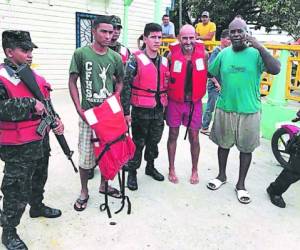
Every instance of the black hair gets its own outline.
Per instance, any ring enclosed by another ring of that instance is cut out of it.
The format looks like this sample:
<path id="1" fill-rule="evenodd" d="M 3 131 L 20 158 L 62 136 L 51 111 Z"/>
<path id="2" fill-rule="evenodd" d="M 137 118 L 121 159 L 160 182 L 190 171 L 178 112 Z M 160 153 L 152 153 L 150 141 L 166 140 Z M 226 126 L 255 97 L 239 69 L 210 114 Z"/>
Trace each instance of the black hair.
<path id="1" fill-rule="evenodd" d="M 229 30 L 228 29 L 224 29 L 221 33 L 221 38 L 228 38 L 229 36 Z"/>
<path id="2" fill-rule="evenodd" d="M 162 19 L 165 17 L 169 17 L 169 15 L 168 14 L 164 14 L 162 17 Z"/>
<path id="3" fill-rule="evenodd" d="M 162 29 L 161 25 L 160 25 L 156 23 L 147 23 L 145 26 L 143 35 L 146 37 L 148 37 L 151 31 L 152 32 L 161 32 L 162 30 Z"/>
<path id="4" fill-rule="evenodd" d="M 92 23 L 92 29 L 96 29 L 97 28 L 99 24 L 104 23 L 113 25 L 112 22 L 112 18 L 113 17 L 104 15 L 100 15 L 96 17 Z"/>

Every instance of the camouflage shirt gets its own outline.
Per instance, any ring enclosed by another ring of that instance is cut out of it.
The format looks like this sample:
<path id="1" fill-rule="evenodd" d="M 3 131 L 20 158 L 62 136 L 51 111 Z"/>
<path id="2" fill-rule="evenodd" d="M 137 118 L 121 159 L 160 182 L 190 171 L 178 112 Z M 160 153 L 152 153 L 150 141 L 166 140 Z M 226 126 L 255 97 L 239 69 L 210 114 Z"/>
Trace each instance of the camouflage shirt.
<path id="1" fill-rule="evenodd" d="M 35 111 L 36 99 L 28 97 L 16 98 L 10 98 L 3 83 L 0 80 L 0 122 L 3 121 L 15 122 L 29 120 L 31 119 L 32 115 Z M 25 160 L 33 160 L 38 159 L 43 157 L 44 153 L 50 151 L 49 141 L 48 136 L 45 137 L 48 137 L 41 141 L 37 141 L 29 143 L 22 145 L 0 145 L 0 158 L 4 161 L 10 161 L 15 162 Z M 11 64 L 8 60 L 5 60 L 4 67 L 10 67 L 11 71 L 7 73 L 12 74 L 16 70 L 15 66 Z"/>
<path id="2" fill-rule="evenodd" d="M 123 88 L 121 96 L 121 100 L 125 115 L 129 115 L 130 113 L 130 108 L 131 88 L 132 84 L 137 73 L 137 62 L 134 55 L 131 55 L 126 65 L 125 70 L 125 74 L 123 84 Z M 159 98 L 157 98 L 157 102 L 158 104 L 153 108 L 143 108 L 132 106 L 131 115 L 141 119 L 157 119 L 162 116 L 163 116 L 163 107 L 160 102 Z M 153 61 L 159 72 L 159 66 L 161 61 L 161 57 L 157 56 L 155 59 L 151 59 L 149 60 Z"/>
<path id="3" fill-rule="evenodd" d="M 120 54 L 120 51 L 122 46 L 126 48 L 129 56 L 131 54 L 128 48 L 121 44 L 122 43 L 116 42 L 116 45 L 114 46 L 109 46 L 109 48 L 116 52 Z"/>

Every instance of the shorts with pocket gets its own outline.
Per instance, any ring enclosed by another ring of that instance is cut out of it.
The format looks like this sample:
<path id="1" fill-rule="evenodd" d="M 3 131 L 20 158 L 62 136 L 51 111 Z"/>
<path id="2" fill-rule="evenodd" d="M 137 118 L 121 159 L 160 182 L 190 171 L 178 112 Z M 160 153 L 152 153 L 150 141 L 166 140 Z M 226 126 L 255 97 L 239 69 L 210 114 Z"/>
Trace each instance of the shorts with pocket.
<path id="1" fill-rule="evenodd" d="M 248 114 L 244 114 L 233 112 L 226 112 L 220 109 L 216 109 L 216 110 L 210 136 L 210 139 L 218 145 L 223 148 L 228 149 L 235 145 L 240 152 L 246 153 L 250 153 L 254 151 L 254 149 L 260 145 L 260 128 L 261 112 L 254 113 Z"/>

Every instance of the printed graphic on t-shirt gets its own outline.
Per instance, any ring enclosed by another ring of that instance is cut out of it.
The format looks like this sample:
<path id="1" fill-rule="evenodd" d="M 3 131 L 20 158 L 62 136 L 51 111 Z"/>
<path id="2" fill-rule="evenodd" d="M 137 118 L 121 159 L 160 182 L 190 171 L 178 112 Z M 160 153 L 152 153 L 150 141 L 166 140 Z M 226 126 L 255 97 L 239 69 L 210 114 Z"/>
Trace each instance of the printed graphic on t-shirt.
<path id="1" fill-rule="evenodd" d="M 229 73 L 239 73 L 247 71 L 246 70 L 246 68 L 241 66 L 231 65 L 229 71 Z"/>
<path id="2" fill-rule="evenodd" d="M 108 70 L 111 65 L 111 64 L 104 66 L 97 64 L 98 69 L 96 71 L 100 73 L 98 73 L 101 88 L 100 88 L 99 92 L 94 92 L 93 87 L 92 75 L 93 67 L 93 63 L 89 61 L 85 64 L 86 75 L 85 79 L 86 87 L 86 100 L 90 102 L 96 103 L 100 103 L 104 101 L 107 97 L 112 95 L 112 94 L 106 87 Z"/>

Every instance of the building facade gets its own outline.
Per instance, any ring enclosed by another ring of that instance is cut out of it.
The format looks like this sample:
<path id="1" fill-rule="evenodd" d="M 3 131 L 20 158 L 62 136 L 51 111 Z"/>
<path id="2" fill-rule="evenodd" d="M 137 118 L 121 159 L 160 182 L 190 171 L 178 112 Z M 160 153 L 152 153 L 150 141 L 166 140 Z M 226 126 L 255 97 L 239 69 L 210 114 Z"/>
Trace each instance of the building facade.
<path id="1" fill-rule="evenodd" d="M 69 64 L 73 53 L 77 46 L 81 46 L 87 44 L 91 36 L 90 26 L 91 20 L 94 16 L 99 14 L 116 15 L 120 16 L 123 22 L 127 17 L 128 29 L 123 31 L 128 39 L 128 47 L 132 49 L 137 49 L 136 40 L 142 33 L 145 23 L 153 22 L 155 17 L 155 10 L 157 10 L 157 0 L 133 0 L 128 8 L 128 15 L 124 15 L 124 5 L 127 0 L 95 0 L 2 0 L 0 3 L 0 34 L 3 30 L 10 29 L 18 29 L 30 31 L 32 40 L 40 47 L 34 51 L 33 65 L 42 75 L 46 77 L 55 89 L 60 88 L 66 88 L 68 83 L 68 74 Z M 162 0 L 158 3 L 162 14 L 171 3 L 171 0 Z M 0 57 L 0 61 L 3 61 L 4 55 L 1 50 Z"/>

